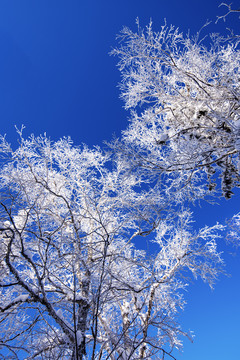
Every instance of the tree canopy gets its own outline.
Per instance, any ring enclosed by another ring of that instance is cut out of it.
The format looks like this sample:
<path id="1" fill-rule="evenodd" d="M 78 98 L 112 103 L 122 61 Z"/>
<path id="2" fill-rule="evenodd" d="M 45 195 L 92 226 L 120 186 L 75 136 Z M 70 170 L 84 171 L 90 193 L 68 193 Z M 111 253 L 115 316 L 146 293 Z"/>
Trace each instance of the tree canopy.
<path id="1" fill-rule="evenodd" d="M 190 202 L 218 195 L 218 174 L 221 178 L 222 194 L 227 198 L 232 197 L 232 189 L 239 184 L 240 125 L 239 120 L 239 56 L 238 41 L 212 36 L 212 43 L 206 47 L 198 37 L 191 39 L 172 27 L 163 26 L 159 33 L 154 33 L 151 24 L 143 31 L 139 25 L 136 33 L 124 27 L 121 37 L 121 46 L 112 53 L 119 56 L 119 67 L 122 73 L 121 89 L 126 108 L 132 108 L 130 123 L 120 139 L 115 139 L 105 148 L 75 147 L 68 137 L 52 143 L 46 136 L 24 138 L 22 130 L 18 131 L 19 147 L 13 150 L 5 137 L 1 137 L 0 149 L 1 155 L 0 181 L 1 207 L 0 220 L 1 246 L 0 257 L 0 317 L 1 321 L 0 342 L 1 356 L 6 359 L 67 359 L 77 360 L 86 359 L 118 360 L 174 358 L 172 350 L 181 347 L 181 336 L 191 336 L 182 330 L 177 320 L 177 315 L 184 305 L 183 291 L 192 277 L 200 277 L 211 286 L 223 270 L 223 260 L 216 245 L 224 226 L 219 224 L 197 230 L 192 227 L 193 216 L 188 207 Z M 147 237 L 154 248 L 149 252 L 137 246 L 139 237 Z M 239 214 L 232 221 L 231 239 L 238 241 Z"/>

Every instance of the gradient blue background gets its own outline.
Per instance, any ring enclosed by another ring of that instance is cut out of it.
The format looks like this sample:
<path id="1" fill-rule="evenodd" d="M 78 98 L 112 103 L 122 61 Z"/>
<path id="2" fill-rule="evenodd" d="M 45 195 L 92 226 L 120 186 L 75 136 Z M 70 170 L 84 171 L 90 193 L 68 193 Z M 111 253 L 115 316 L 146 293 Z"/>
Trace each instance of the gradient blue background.
<path id="1" fill-rule="evenodd" d="M 207 19 L 213 20 L 207 31 L 219 32 L 224 30 L 226 26 L 235 28 L 238 33 L 240 21 L 236 15 L 228 17 L 226 23 L 222 21 L 215 25 L 216 15 L 224 12 L 224 8 L 218 8 L 220 1 L 212 0 L 81 0 L 0 0 L 0 134 L 6 133 L 11 142 L 15 143 L 16 139 L 14 125 L 21 127 L 22 123 L 26 126 L 25 135 L 32 133 L 38 135 L 45 132 L 54 140 L 69 135 L 77 146 L 83 142 L 90 145 L 101 144 L 103 140 L 110 140 L 114 132 L 118 137 L 122 129 L 126 127 L 129 114 L 123 109 L 123 104 L 119 99 L 117 84 L 120 80 L 120 76 L 115 66 L 117 61 L 107 53 L 116 45 L 115 37 L 124 24 L 135 29 L 135 20 L 137 16 L 144 27 L 152 18 L 156 32 L 167 18 L 168 24 L 175 24 L 183 33 L 189 30 L 193 34 L 203 26 Z M 229 278 L 223 276 L 213 292 L 200 281 L 191 284 L 185 298 L 188 302 L 184 313 L 179 316 L 184 330 L 193 330 L 196 336 L 193 345 L 185 339 L 183 353 L 174 353 L 178 358 L 184 360 L 219 360 L 240 359 L 239 347 L 240 301 L 240 256 L 230 254 L 234 250 L 221 243 L 221 247 L 226 253 L 227 271 L 233 275 Z M 202 209 L 196 209 L 196 226 L 213 225 L 217 220 L 224 221 L 239 210 L 239 192 L 228 202 L 222 200 L 219 205 L 213 206 L 202 204 Z M 240 7 L 240 1 L 233 1 L 233 7 Z"/>

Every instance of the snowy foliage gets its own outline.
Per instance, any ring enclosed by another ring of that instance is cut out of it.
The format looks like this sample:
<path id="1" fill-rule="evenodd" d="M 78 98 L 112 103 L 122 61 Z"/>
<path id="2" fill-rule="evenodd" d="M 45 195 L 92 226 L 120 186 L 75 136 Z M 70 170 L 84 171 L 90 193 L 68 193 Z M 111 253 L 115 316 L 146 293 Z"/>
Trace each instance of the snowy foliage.
<path id="1" fill-rule="evenodd" d="M 170 353 L 173 348 L 181 346 L 182 332 L 176 320 L 177 313 L 184 305 L 182 292 L 187 283 L 186 277 L 182 278 L 183 271 L 199 276 L 211 285 L 223 265 L 216 247 L 217 232 L 223 228 L 219 225 L 194 232 L 191 228 L 191 215 L 187 210 L 173 211 L 170 204 L 162 203 L 162 212 L 156 205 L 157 194 L 138 191 L 142 181 L 134 176 L 126 176 L 120 163 L 110 167 L 108 154 L 104 154 L 98 149 L 79 148 L 73 147 L 69 139 L 64 139 L 52 144 L 46 137 L 24 139 L 20 134 L 21 145 L 13 152 L 5 140 L 1 138 L 2 162 L 0 175 L 1 193 L 1 252 L 0 265 L 1 279 L 0 286 L 1 334 L 0 347 L 7 358 L 17 359 L 19 351 L 25 354 L 25 359 L 132 359 L 157 358 Z M 149 257 L 144 251 L 135 248 L 133 240 L 147 234 L 159 249 Z"/>
<path id="2" fill-rule="evenodd" d="M 124 131 L 124 138 L 122 142 L 114 145 L 125 155 L 129 154 L 129 164 L 132 168 L 141 166 L 142 170 L 158 177 L 163 174 L 176 173 L 181 176 L 182 183 L 178 178 L 178 186 L 185 186 L 187 180 L 195 196 L 200 197 L 204 194 L 195 191 L 205 178 L 210 192 L 216 188 L 216 173 L 221 174 L 223 195 L 228 199 L 232 196 L 232 188 L 239 185 L 240 116 L 239 110 L 240 102 L 240 90 L 239 86 L 240 70 L 240 52 L 238 48 L 238 42 L 225 42 L 218 36 L 212 36 L 210 45 L 206 46 L 197 37 L 192 39 L 179 33 L 178 29 L 164 25 L 159 33 L 154 33 L 151 23 L 144 31 L 138 26 L 138 32 L 134 33 L 129 28 L 124 28 L 120 36 L 121 46 L 112 53 L 120 58 L 118 66 L 122 74 L 122 82 L 120 86 L 126 109 L 132 109 L 129 128 Z"/>
<path id="3" fill-rule="evenodd" d="M 46 136 L 25 138 L 19 130 L 19 147 L 13 151 L 4 137 L 0 137 L 0 296 L 0 356 L 6 359 L 38 359 L 105 360 L 158 359 L 173 358 L 172 349 L 181 347 L 182 336 L 190 336 L 181 330 L 176 318 L 184 306 L 184 291 L 191 277 L 200 278 L 211 286 L 224 268 L 217 244 L 223 226 L 218 224 L 198 230 L 192 228 L 192 213 L 184 206 L 190 201 L 204 197 L 215 190 L 216 174 L 221 174 L 223 195 L 230 199 L 232 188 L 239 183 L 239 165 L 240 135 L 239 100 L 240 54 L 235 43 L 222 44 L 218 38 L 213 38 L 213 45 L 208 49 L 197 41 L 186 38 L 172 27 L 163 26 L 160 33 L 154 33 L 150 25 L 145 32 L 139 28 L 137 35 L 125 27 L 122 34 L 125 44 L 113 52 L 120 57 L 119 67 L 123 74 L 122 95 L 127 108 L 133 108 L 130 126 L 123 133 L 122 139 L 113 141 L 109 153 L 98 148 L 74 147 L 68 137 L 53 143 Z M 146 236 L 152 248 L 149 253 L 138 246 L 139 239 Z M 233 220 L 231 234 L 234 239 L 240 222 L 238 214 Z"/>

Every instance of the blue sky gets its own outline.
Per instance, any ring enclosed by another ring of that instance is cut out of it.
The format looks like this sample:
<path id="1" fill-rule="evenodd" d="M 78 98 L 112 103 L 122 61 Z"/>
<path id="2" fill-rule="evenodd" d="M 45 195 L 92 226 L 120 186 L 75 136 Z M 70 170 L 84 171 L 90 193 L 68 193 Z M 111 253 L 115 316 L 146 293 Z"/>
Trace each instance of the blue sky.
<path id="1" fill-rule="evenodd" d="M 115 38 L 124 24 L 135 29 L 135 19 L 139 17 L 141 25 L 146 26 L 152 18 L 156 32 L 166 19 L 168 24 L 173 24 L 185 33 L 189 30 L 193 34 L 203 26 L 207 19 L 214 20 L 208 30 L 215 32 L 224 31 L 225 26 L 239 28 L 240 20 L 235 16 L 228 17 L 226 24 L 222 21 L 215 25 L 216 15 L 223 13 L 224 9 L 218 7 L 220 1 L 214 0 L 83 0 L 0 0 L 0 134 L 7 134 L 10 141 L 14 142 L 15 134 L 14 125 L 21 127 L 22 123 L 26 126 L 25 135 L 32 133 L 36 135 L 46 132 L 54 141 L 63 136 L 71 136 L 75 144 L 87 143 L 91 146 L 95 144 L 101 145 L 103 140 L 110 140 L 114 132 L 118 137 L 127 124 L 128 113 L 123 109 L 123 104 L 119 98 L 119 91 L 117 85 L 121 77 L 116 67 L 116 59 L 108 55 L 112 47 L 116 46 Z M 184 352 L 179 355 L 179 359 L 188 360 L 238 359 L 238 353 L 240 313 L 239 303 L 240 291 L 240 255 L 232 256 L 226 253 L 227 271 L 232 274 L 232 278 L 222 277 L 213 292 L 205 284 L 198 282 L 192 284 L 186 296 L 188 303 L 185 311 L 180 318 L 184 328 L 193 330 L 196 336 L 193 344 L 185 340 Z M 239 193 L 233 199 L 227 202 L 223 199 L 218 206 L 202 205 L 202 209 L 196 209 L 197 225 L 214 224 L 217 220 L 223 221 L 238 211 Z M 232 7 L 240 7 L 239 1 L 235 0 Z"/>

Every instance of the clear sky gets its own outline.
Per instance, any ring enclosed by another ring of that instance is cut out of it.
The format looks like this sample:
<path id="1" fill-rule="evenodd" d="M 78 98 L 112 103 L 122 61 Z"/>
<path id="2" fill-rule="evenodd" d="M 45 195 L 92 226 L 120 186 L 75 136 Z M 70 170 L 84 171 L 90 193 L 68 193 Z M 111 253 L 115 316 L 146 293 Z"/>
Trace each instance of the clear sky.
<path id="1" fill-rule="evenodd" d="M 216 15 L 222 14 L 224 9 L 217 7 L 221 1 L 215 0 L 60 0 L 0 0 L 0 134 L 7 133 L 9 139 L 14 142 L 14 125 L 21 127 L 22 123 L 26 126 L 25 135 L 32 133 L 36 135 L 46 132 L 54 141 L 63 136 L 71 136 L 76 146 L 84 142 L 91 146 L 95 144 L 101 145 L 103 140 L 110 140 L 113 133 L 119 136 L 122 129 L 126 127 L 129 114 L 123 109 L 123 104 L 119 99 L 117 84 L 120 80 L 120 75 L 116 68 L 116 59 L 108 55 L 112 47 L 116 46 L 115 38 L 124 24 L 135 29 L 135 19 L 139 17 L 141 26 L 146 26 L 152 18 L 156 32 L 166 19 L 168 24 L 175 24 L 183 33 L 189 30 L 193 34 L 201 28 L 207 20 L 213 20 L 207 31 L 217 32 L 224 31 L 225 26 L 239 28 L 240 21 L 237 16 L 228 17 L 226 24 L 222 21 L 215 25 Z M 196 336 L 193 344 L 185 340 L 184 352 L 177 357 L 183 360 L 214 360 L 239 359 L 240 287 L 240 255 L 233 256 L 226 253 L 227 271 L 232 274 L 232 278 L 222 277 L 213 293 L 205 284 L 198 282 L 192 284 L 186 296 L 188 303 L 185 311 L 181 316 L 181 321 L 185 330 L 193 330 Z M 213 207 L 204 205 L 197 213 L 197 225 L 201 226 L 206 224 L 213 225 L 217 220 L 223 221 L 239 210 L 239 193 L 232 200 Z M 240 0 L 233 0 L 233 7 L 240 7 Z"/>

